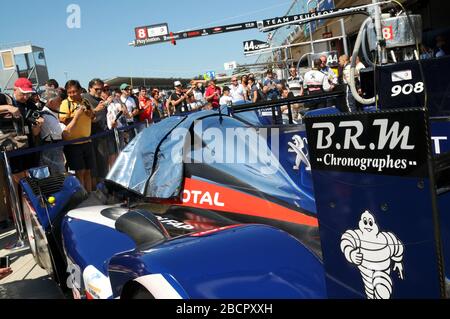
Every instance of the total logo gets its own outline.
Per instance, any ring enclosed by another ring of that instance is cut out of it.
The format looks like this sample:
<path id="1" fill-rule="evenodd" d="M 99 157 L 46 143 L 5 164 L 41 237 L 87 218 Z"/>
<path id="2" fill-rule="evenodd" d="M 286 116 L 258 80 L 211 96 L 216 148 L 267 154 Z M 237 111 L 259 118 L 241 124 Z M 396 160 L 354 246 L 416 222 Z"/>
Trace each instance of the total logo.
<path id="1" fill-rule="evenodd" d="M 186 190 L 186 188 L 183 192 L 183 197 L 182 199 L 183 203 L 197 204 L 202 205 L 208 205 L 214 207 L 214 206 L 219 207 L 224 207 L 225 205 L 224 203 L 220 201 L 220 193 L 217 192 L 213 194 L 207 191 L 206 192 L 194 190 Z"/>
<path id="2" fill-rule="evenodd" d="M 395 149 L 400 143 L 400 150 L 415 150 L 415 145 L 408 144 L 411 130 L 411 127 L 406 125 L 401 129 L 400 127 L 400 123 L 396 121 L 390 125 L 389 119 L 375 119 L 372 124 L 375 127 L 379 127 L 378 142 L 367 145 L 362 145 L 359 139 L 364 132 L 364 127 L 362 121 L 343 121 L 339 123 L 338 128 L 344 128 L 345 130 L 343 144 L 337 143 L 334 145 L 337 150 L 349 150 L 351 147 L 356 150 L 365 150 L 368 148 L 373 151 L 376 150 L 385 150 L 386 146 L 391 150 Z M 336 127 L 334 123 L 328 122 L 316 123 L 311 127 L 314 129 L 318 129 L 316 149 L 322 150 L 331 148 L 333 146 L 333 142 L 332 138 L 336 132 Z"/>

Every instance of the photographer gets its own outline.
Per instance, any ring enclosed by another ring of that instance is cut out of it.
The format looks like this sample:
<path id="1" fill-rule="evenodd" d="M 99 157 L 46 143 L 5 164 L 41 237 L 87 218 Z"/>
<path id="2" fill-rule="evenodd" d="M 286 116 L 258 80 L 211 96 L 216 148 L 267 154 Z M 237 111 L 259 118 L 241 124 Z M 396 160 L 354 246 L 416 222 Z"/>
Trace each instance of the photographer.
<path id="1" fill-rule="evenodd" d="M 88 93 L 82 94 L 82 98 L 87 101 L 95 116 L 91 126 L 91 135 L 102 133 L 108 130 L 107 121 L 107 116 L 108 106 L 112 101 L 112 97 L 107 96 L 105 100 L 102 97 L 105 86 L 104 82 L 98 78 L 94 78 L 89 82 L 88 89 Z M 95 160 L 95 162 L 92 168 L 91 172 L 93 188 L 106 177 L 109 170 L 109 154 L 115 154 L 115 148 L 111 134 L 106 136 L 98 137 L 93 139 L 92 143 Z"/>
<path id="2" fill-rule="evenodd" d="M 63 140 L 74 140 L 91 136 L 91 130 L 92 120 L 95 118 L 94 114 L 87 101 L 82 99 L 81 93 L 82 89 L 80 83 L 74 80 L 71 80 L 66 83 L 65 88 L 67 92 L 68 98 L 62 101 L 59 117 L 61 122 L 67 125 L 63 133 Z M 88 192 L 92 191 L 91 169 L 95 160 L 90 140 L 74 144 L 65 146 L 64 151 L 69 168 L 75 171 L 77 177 Z"/>
<path id="3" fill-rule="evenodd" d="M 175 81 L 174 83 L 175 91 L 171 96 L 170 98 L 172 106 L 175 108 L 175 114 L 179 114 L 181 113 L 188 112 L 189 111 L 188 102 L 187 103 L 188 95 L 193 91 L 193 87 L 186 92 L 183 91 L 182 85 L 180 81 Z"/>
<path id="4" fill-rule="evenodd" d="M 49 89 L 43 94 L 42 98 L 47 102 L 40 114 L 44 118 L 44 122 L 41 127 L 40 138 L 42 144 L 52 144 L 62 141 L 62 136 L 65 125 L 59 122 L 59 113 L 62 100 L 59 91 L 53 89 Z M 65 160 L 63 150 L 63 146 L 42 151 L 40 161 L 42 166 L 48 166 L 51 173 L 54 174 L 61 174 L 65 172 Z"/>
<path id="5" fill-rule="evenodd" d="M 1 131 L 3 135 L 9 132 L 15 132 L 19 135 L 27 135 L 24 143 L 13 145 L 2 145 L 2 150 L 10 150 L 9 147 L 17 148 L 26 147 L 35 147 L 34 138 L 40 134 L 40 128 L 44 122 L 43 118 L 39 116 L 32 116 L 37 109 L 36 105 L 30 100 L 31 95 L 34 91 L 31 83 L 28 79 L 20 78 L 14 83 L 14 92 L 12 98 L 4 94 L 0 94 L 0 115 L 2 118 Z M 36 152 L 28 155 L 11 158 L 10 161 L 11 169 L 17 182 L 25 176 L 22 172 L 27 169 L 38 166 L 39 160 L 39 156 Z"/>

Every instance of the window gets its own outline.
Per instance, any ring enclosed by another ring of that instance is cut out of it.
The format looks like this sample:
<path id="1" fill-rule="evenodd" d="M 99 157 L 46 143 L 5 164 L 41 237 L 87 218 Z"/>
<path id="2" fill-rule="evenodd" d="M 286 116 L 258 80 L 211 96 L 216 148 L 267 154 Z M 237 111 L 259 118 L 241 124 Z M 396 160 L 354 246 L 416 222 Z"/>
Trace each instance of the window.
<path id="1" fill-rule="evenodd" d="M 2 52 L 1 53 L 1 57 L 3 68 L 4 70 L 11 69 L 15 67 L 14 59 L 12 51 L 4 51 Z"/>
<path id="2" fill-rule="evenodd" d="M 33 53 L 36 66 L 46 66 L 46 63 L 45 58 L 44 51 L 34 51 Z"/>
<path id="3" fill-rule="evenodd" d="M 15 60 L 17 67 L 17 69 L 19 72 L 24 71 L 28 71 L 29 69 L 28 58 L 27 60 L 26 54 L 20 54 L 15 56 Z"/>

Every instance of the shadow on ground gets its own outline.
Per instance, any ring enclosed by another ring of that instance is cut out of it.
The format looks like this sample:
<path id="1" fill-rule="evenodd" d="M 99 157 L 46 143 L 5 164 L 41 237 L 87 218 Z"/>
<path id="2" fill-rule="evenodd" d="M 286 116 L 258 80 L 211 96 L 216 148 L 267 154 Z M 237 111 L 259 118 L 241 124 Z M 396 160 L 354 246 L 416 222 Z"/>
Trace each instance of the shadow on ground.
<path id="1" fill-rule="evenodd" d="M 28 246 L 20 249 L 8 249 L 13 244 L 17 242 L 16 230 L 11 227 L 0 231 L 0 257 L 9 256 L 13 273 L 0 281 L 0 299 L 58 299 L 65 298 L 59 287 L 49 276 L 46 271 L 41 268 L 36 264 Z"/>
<path id="2" fill-rule="evenodd" d="M 48 299 L 63 298 L 62 293 L 52 280 L 48 277 L 43 276 L 39 278 L 33 279 L 28 279 L 17 281 L 12 282 L 0 285 L 0 299 Z"/>

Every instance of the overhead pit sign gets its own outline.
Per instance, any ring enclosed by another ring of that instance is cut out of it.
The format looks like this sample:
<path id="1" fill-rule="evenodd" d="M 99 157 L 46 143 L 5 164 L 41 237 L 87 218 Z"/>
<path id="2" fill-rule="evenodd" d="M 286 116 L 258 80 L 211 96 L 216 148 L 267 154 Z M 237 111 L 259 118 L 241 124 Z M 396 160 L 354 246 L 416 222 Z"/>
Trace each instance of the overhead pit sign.
<path id="1" fill-rule="evenodd" d="M 159 24 L 147 26 L 144 26 L 135 28 L 136 41 L 137 40 L 143 40 L 156 38 L 159 41 L 160 38 L 168 35 L 169 31 L 167 23 L 162 23 L 164 24 Z"/>
<path id="2" fill-rule="evenodd" d="M 243 42 L 244 50 L 244 54 L 248 53 L 252 53 L 262 50 L 270 48 L 270 44 L 269 43 L 257 40 L 249 40 Z"/>

